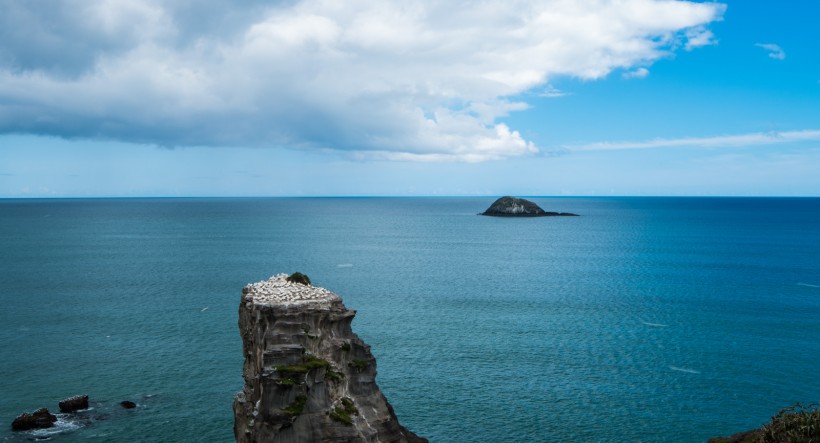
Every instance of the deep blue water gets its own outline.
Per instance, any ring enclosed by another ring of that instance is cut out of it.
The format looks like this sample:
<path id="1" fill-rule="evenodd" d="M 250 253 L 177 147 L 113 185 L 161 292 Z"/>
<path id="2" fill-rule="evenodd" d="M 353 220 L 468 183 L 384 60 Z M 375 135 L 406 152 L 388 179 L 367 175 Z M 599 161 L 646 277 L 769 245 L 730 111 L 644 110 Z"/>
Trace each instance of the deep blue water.
<path id="1" fill-rule="evenodd" d="M 493 198 L 369 198 L 365 199 L 180 199 L 0 200 L 0 440 L 25 441 L 32 434 L 12 435 L 9 424 L 18 413 L 46 405 L 54 411 L 58 400 L 79 393 L 90 393 L 96 414 L 108 417 L 53 437 L 53 441 L 232 441 L 232 397 L 241 387 L 241 343 L 235 322 L 242 285 L 282 272 L 304 271 L 315 283 L 337 292 L 358 314 L 352 326 L 378 357 L 378 382 L 404 425 L 435 442 L 664 442 L 693 442 L 758 426 L 783 406 L 820 399 L 820 199 L 720 198 L 532 198 L 547 210 L 580 213 L 581 217 L 514 219 L 477 216 Z M 122 411 L 116 403 L 127 398 L 140 404 L 135 411 Z"/>

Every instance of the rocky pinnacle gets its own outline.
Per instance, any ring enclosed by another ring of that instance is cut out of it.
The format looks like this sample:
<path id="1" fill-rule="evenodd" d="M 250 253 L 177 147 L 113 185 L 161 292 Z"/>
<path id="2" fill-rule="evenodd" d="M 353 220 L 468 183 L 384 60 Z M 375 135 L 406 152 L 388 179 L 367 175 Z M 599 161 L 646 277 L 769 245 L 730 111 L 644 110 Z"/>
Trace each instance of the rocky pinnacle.
<path id="1" fill-rule="evenodd" d="M 243 343 L 244 363 L 244 387 L 234 400 L 234 431 L 237 442 L 427 442 L 400 425 L 391 407 L 375 382 L 376 362 L 368 346 L 350 328 L 356 312 L 346 308 L 339 296 L 323 288 L 287 281 L 287 275 L 281 274 L 243 288 L 239 311 L 239 328 Z"/>

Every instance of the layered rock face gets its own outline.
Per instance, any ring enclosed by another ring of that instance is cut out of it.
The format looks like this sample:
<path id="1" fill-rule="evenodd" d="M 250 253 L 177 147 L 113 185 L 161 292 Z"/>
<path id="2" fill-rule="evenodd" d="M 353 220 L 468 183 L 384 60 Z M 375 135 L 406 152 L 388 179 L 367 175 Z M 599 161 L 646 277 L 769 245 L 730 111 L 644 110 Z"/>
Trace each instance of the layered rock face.
<path id="1" fill-rule="evenodd" d="M 339 296 L 325 289 L 287 281 L 287 274 L 245 286 L 239 311 L 239 325 L 245 359 L 243 373 L 245 385 L 234 401 L 235 426 L 234 431 L 237 442 L 427 442 L 400 425 L 391 407 L 375 383 L 376 363 L 368 345 L 352 332 L 351 324 L 356 312 L 346 308 Z"/>

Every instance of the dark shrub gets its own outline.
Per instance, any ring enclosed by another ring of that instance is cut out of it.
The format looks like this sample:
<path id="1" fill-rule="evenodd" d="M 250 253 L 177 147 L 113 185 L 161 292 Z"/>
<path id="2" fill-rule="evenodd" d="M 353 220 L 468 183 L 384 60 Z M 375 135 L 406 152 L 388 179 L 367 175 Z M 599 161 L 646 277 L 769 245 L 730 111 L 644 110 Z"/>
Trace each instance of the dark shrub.
<path id="1" fill-rule="evenodd" d="M 308 276 L 299 272 L 295 272 L 286 278 L 287 281 L 293 283 L 297 283 L 309 286 L 311 285 L 311 281 Z"/>

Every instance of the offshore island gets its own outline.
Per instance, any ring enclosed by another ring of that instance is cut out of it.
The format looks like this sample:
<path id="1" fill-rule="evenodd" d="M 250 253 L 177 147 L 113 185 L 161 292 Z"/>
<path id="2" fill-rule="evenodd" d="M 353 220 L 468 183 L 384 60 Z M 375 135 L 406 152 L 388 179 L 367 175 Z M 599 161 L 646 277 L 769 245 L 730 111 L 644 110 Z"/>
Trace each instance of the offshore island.
<path id="1" fill-rule="evenodd" d="M 346 308 L 338 295 L 326 289 L 310 285 L 310 280 L 302 273 L 276 275 L 265 281 L 249 284 L 243 288 L 239 312 L 239 328 L 243 343 L 244 365 L 244 389 L 236 395 L 234 403 L 234 433 L 237 442 L 310 442 L 314 441 L 419 443 L 427 441 L 401 426 L 392 408 L 376 384 L 376 361 L 367 345 L 350 328 L 356 312 Z"/>
<path id="2" fill-rule="evenodd" d="M 549 212 L 545 211 L 535 203 L 525 199 L 508 196 L 505 196 L 498 199 L 484 212 L 478 215 L 505 217 L 531 217 L 554 216 L 577 216 L 578 214 L 559 212 Z"/>

